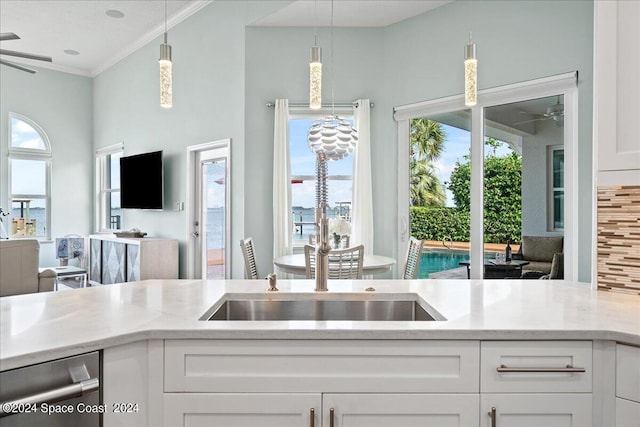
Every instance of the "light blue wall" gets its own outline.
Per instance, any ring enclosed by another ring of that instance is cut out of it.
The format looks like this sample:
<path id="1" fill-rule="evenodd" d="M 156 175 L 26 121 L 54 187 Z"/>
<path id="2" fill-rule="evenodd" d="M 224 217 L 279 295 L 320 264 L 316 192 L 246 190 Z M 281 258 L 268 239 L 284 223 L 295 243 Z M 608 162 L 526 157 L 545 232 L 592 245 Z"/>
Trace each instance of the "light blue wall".
<path id="1" fill-rule="evenodd" d="M 93 124 L 92 103 L 92 79 L 44 69 L 37 68 L 36 75 L 0 66 L 0 175 L 0 204 L 6 211 L 9 206 L 8 199 L 8 190 L 7 150 L 9 142 L 8 116 L 11 112 L 23 115 L 37 123 L 45 132 L 50 140 L 52 152 L 52 177 L 51 236 L 53 238 L 69 234 L 89 234 L 92 230 L 93 192 L 93 158 L 92 135 Z M 40 266 L 56 266 L 54 246 L 51 242 L 41 242 L 40 255 Z"/>
<path id="2" fill-rule="evenodd" d="M 124 141 L 125 156 L 160 149 L 164 150 L 165 192 L 165 209 L 161 211 L 126 210 L 123 228 L 137 227 L 151 236 L 178 239 L 180 243 L 180 276 L 185 278 L 187 221 L 185 211 L 172 211 L 175 204 L 186 200 L 186 148 L 192 145 L 229 138 L 231 142 L 232 242 L 238 242 L 244 235 L 245 222 L 236 219 L 245 217 L 245 196 L 243 192 L 245 177 L 245 106 L 244 102 L 245 38 L 245 25 L 281 6 L 285 2 L 220 2 L 216 1 L 170 30 L 168 36 L 173 49 L 173 108 L 166 110 L 159 107 L 158 61 L 160 38 L 137 51 L 95 78 L 94 88 L 94 145 L 98 148 Z M 234 279 L 243 277 L 244 269 L 239 246 L 233 245 L 232 267 Z"/>

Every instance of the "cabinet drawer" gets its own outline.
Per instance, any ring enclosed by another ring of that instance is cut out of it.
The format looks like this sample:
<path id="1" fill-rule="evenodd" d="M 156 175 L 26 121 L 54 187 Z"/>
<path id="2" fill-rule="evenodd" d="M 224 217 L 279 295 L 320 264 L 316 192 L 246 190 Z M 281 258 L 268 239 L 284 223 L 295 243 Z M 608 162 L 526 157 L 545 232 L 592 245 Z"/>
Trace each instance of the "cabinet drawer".
<path id="1" fill-rule="evenodd" d="M 414 341 L 396 340 L 374 341 L 314 340 L 166 340 L 165 345 L 165 392 L 378 392 L 479 392 L 479 343 L 475 341 Z"/>
<path id="2" fill-rule="evenodd" d="M 621 398 L 631 400 L 636 402 L 640 402 L 640 348 L 631 346 L 618 344 L 616 348 L 616 395 Z"/>
<path id="3" fill-rule="evenodd" d="M 481 392 L 591 392 L 592 386 L 592 341 L 487 341 L 481 343 Z M 578 370 L 572 373 L 572 368 Z"/>

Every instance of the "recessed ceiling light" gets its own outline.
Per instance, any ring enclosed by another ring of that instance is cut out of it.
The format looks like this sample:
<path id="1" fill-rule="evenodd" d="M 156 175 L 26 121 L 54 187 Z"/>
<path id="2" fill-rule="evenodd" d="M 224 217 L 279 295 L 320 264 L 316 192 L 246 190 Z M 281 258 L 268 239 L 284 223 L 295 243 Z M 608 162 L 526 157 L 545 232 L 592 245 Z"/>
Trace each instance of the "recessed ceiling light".
<path id="1" fill-rule="evenodd" d="M 114 18 L 122 18 L 126 15 L 121 11 L 117 10 L 108 10 L 105 12 L 107 16 Z"/>
<path id="2" fill-rule="evenodd" d="M 65 53 L 69 55 L 78 55 L 81 53 L 77 51 L 72 49 L 65 49 L 64 52 Z"/>

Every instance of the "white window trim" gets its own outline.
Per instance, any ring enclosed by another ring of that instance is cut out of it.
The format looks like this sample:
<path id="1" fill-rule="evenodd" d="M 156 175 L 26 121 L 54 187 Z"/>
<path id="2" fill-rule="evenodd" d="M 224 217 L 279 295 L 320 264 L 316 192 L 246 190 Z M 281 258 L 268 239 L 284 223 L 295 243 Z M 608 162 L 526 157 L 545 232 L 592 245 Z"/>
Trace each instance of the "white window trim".
<path id="1" fill-rule="evenodd" d="M 548 146 L 547 161 L 547 171 L 548 169 L 547 178 L 547 230 L 551 232 L 562 232 L 564 229 L 564 223 L 562 228 L 555 227 L 554 208 L 554 196 L 556 191 L 562 191 L 565 195 L 565 187 L 556 187 L 553 185 L 554 177 L 554 171 L 553 154 L 557 151 L 564 151 L 564 146 L 556 145 Z"/>
<path id="2" fill-rule="evenodd" d="M 45 232 L 43 236 L 35 236 L 40 241 L 51 241 L 51 197 L 52 155 L 51 144 L 47 134 L 39 125 L 29 118 L 21 114 L 10 112 L 9 115 L 8 128 L 9 132 L 8 145 L 8 205 L 11 212 L 13 209 L 13 199 L 18 198 L 23 198 L 45 200 L 45 209 L 46 213 L 45 222 Z M 37 160 L 45 162 L 45 195 L 21 194 L 12 192 L 12 160 Z M 12 128 L 11 123 L 13 117 L 28 124 L 37 132 L 44 143 L 45 148 L 21 148 L 12 146 Z M 24 238 L 34 238 L 29 235 Z M 10 229 L 6 231 L 10 234 Z"/>
<path id="3" fill-rule="evenodd" d="M 573 218 L 578 205 L 578 154 L 577 149 L 578 111 L 577 71 L 479 91 L 478 104 L 470 108 L 464 105 L 464 95 L 459 95 L 411 104 L 395 107 L 394 118 L 397 122 L 398 138 L 398 197 L 397 201 L 398 213 L 396 255 L 406 250 L 408 239 L 409 190 L 407 185 L 409 174 L 409 121 L 414 118 L 455 111 L 470 110 L 472 118 L 471 140 L 472 138 L 471 219 L 471 279 L 482 279 L 483 271 L 483 226 L 484 124 L 484 109 L 493 106 L 560 94 L 564 96 L 565 113 L 564 120 L 565 174 L 565 201 L 564 210 L 565 226 L 564 230 L 565 280 L 577 280 L 578 274 L 578 221 L 566 221 Z"/>
<path id="4" fill-rule="evenodd" d="M 95 228 L 98 233 L 111 233 L 115 230 L 105 228 L 104 225 L 107 224 L 105 214 L 106 211 L 103 205 L 103 191 L 110 193 L 112 189 L 108 190 L 103 190 L 105 187 L 105 175 L 104 171 L 106 158 L 107 156 L 121 152 L 124 153 L 124 142 L 121 142 L 96 150 L 95 165 L 95 192 L 94 196 L 95 218 Z"/>

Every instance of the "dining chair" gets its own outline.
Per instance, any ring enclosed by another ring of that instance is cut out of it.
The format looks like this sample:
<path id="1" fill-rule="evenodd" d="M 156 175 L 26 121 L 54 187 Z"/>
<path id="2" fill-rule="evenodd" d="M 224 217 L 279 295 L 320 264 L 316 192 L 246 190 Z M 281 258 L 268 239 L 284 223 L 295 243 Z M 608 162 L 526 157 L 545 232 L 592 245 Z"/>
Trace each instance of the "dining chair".
<path id="1" fill-rule="evenodd" d="M 255 252 L 254 247 L 253 240 L 250 236 L 246 238 L 241 240 L 240 243 L 245 263 L 246 274 L 247 278 L 252 279 L 258 279 L 258 274 L 255 256 Z"/>
<path id="2" fill-rule="evenodd" d="M 408 247 L 407 257 L 404 270 L 403 279 L 417 279 L 420 267 L 420 261 L 421 255 L 423 250 L 424 240 L 419 240 L 413 237 L 410 237 L 409 248 Z"/>
<path id="3" fill-rule="evenodd" d="M 328 256 L 328 279 L 362 279 L 363 273 L 364 245 L 360 245 L 354 247 L 342 249 L 332 249 Z M 305 245 L 304 249 L 305 253 L 305 262 L 306 278 L 310 279 L 315 278 L 316 259 L 315 254 L 315 247 L 310 245 Z"/>

